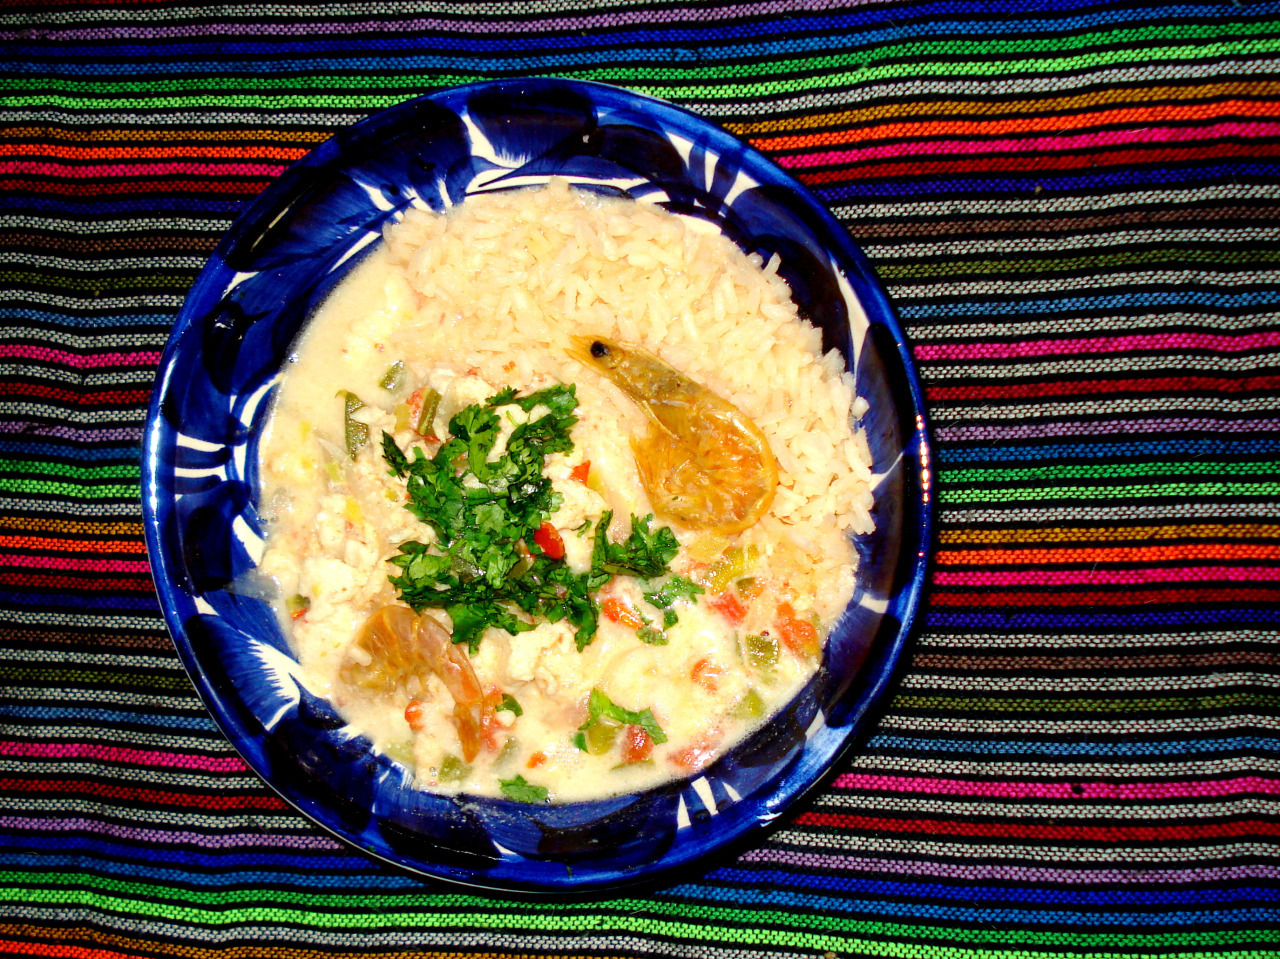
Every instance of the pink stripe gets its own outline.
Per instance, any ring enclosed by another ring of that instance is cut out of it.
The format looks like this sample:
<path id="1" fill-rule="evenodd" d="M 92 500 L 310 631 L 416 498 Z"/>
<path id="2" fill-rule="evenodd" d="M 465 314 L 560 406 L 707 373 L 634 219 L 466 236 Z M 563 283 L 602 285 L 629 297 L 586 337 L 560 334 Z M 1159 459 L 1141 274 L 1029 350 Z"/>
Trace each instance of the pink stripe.
<path id="1" fill-rule="evenodd" d="M 224 177 L 229 175 L 275 177 L 288 166 L 288 162 L 273 164 L 235 160 L 220 162 L 160 162 L 152 163 L 73 165 L 50 160 L 28 161 L 0 161 L 0 174 L 28 174 L 47 175 L 56 171 L 57 176 L 76 179 L 142 177 L 184 174 L 211 177 Z"/>
<path id="2" fill-rule="evenodd" d="M 1237 336 L 1185 333 L 1137 334 L 1128 336 L 1075 339 L 1033 340 L 1010 342 L 925 343 L 913 345 L 912 352 L 921 360 L 962 360 L 1051 355 L 1099 354 L 1145 351 L 1197 350 L 1219 352 L 1237 352 L 1280 346 L 1280 331 L 1272 330 Z"/>
<path id="3" fill-rule="evenodd" d="M 0 358 L 36 360 L 81 369 L 112 367 L 156 367 L 162 355 L 159 351 L 148 351 L 100 353 L 84 355 L 34 344 L 18 343 L 0 344 Z"/>
<path id="4" fill-rule="evenodd" d="M 35 758 L 69 760 L 89 760 L 131 764 L 170 769 L 183 769 L 214 773 L 243 773 L 247 768 L 239 757 L 217 757 L 134 749 L 89 743 L 0 743 L 0 755 Z"/>
<path id="5" fill-rule="evenodd" d="M 149 566 L 147 560 L 130 560 L 81 556 L 34 556 L 15 554 L 0 553 L 4 566 L 63 571 L 126 573 L 143 573 L 148 571 Z"/>
<path id="6" fill-rule="evenodd" d="M 880 776 L 850 772 L 836 777 L 833 784 L 836 788 L 854 791 L 908 793 L 957 797 L 973 796 L 1004 799 L 1037 799 L 1135 801 L 1170 799 L 1211 799 L 1232 796 L 1280 795 L 1280 781 L 1252 776 L 1220 780 L 1188 782 L 1012 782 Z"/>
<path id="7" fill-rule="evenodd" d="M 1114 569 L 1062 570 L 972 570 L 935 572 L 933 578 L 938 585 L 981 586 L 1021 586 L 1132 585 L 1151 583 L 1279 581 L 1280 567 L 1193 567 L 1171 569 Z"/>
<path id="8" fill-rule="evenodd" d="M 891 158 L 1006 153 L 1016 154 L 1055 153 L 1120 147 L 1133 144 L 1173 143 L 1220 140 L 1224 138 L 1247 136 L 1268 137 L 1280 135 L 1280 123 L 1269 122 L 1249 123 L 1230 121 L 1202 127 L 1158 127 L 1109 130 L 1071 136 L 1043 136 L 1031 138 L 988 139 L 971 137 L 940 140 L 926 140 L 918 137 L 905 141 L 784 157 L 782 165 L 793 168 L 851 164 Z"/>

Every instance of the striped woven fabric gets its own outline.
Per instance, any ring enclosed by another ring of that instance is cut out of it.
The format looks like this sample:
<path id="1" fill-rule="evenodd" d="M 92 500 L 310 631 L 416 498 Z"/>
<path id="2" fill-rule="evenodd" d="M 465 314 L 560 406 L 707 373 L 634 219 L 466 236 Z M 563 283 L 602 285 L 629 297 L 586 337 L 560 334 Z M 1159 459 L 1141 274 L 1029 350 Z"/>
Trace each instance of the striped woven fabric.
<path id="1" fill-rule="evenodd" d="M 619 0 L 474 3 L 392 0 L 233 6 L 161 0 L 45 0 L 0 7 L 0 828 L 0 954 L 69 957 L 555 956 L 1266 957 L 1280 945 L 1280 37 L 1280 3 L 978 0 L 670 2 Z M 456 82 L 526 73 L 603 80 L 667 98 L 727 126 L 808 183 L 868 251 L 910 335 L 933 419 L 940 513 L 936 560 L 920 633 L 868 736 L 829 783 L 760 843 L 668 887 L 591 903 L 550 904 L 483 897 L 410 877 L 340 844 L 296 815 L 246 769 L 198 701 L 164 630 L 146 566 L 139 499 L 139 437 L 157 361 L 188 284 L 240 208 L 311 146 L 380 107 Z"/>

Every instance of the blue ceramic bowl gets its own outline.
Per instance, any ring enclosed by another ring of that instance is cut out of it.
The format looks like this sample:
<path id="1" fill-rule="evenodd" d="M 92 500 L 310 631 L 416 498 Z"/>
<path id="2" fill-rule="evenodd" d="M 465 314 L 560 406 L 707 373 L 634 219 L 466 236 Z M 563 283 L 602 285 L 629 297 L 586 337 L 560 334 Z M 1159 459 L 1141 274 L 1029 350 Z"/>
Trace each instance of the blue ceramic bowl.
<path id="1" fill-rule="evenodd" d="M 606 86 L 546 79 L 519 79 L 459 87 L 404 103 L 344 130 L 287 171 L 241 215 L 203 270 L 184 304 L 164 354 L 145 437 L 143 501 L 151 565 L 169 629 L 191 680 L 223 731 L 251 767 L 301 813 L 356 847 L 428 876 L 493 891 L 569 894 L 659 880 L 712 854 L 751 842 L 834 766 L 890 679 L 917 609 L 928 560 L 931 482 L 921 393 L 899 326 L 868 265 L 842 228 L 804 188 L 758 153 L 696 116 L 660 101 Z M 860 538 L 856 595 L 828 641 L 822 667 L 800 694 L 765 727 L 697 776 L 638 794 L 558 806 L 533 806 L 500 800 L 437 796 L 413 789 L 406 770 L 348 734 L 334 709 L 293 680 L 294 655 L 266 603 L 236 588 L 262 552 L 256 448 L 281 366 L 312 310 L 408 205 L 458 203 L 474 190 L 534 184 L 558 175 L 591 190 L 660 198 L 668 209 L 709 219 L 748 252 L 777 253 L 801 311 L 845 357 L 870 408 L 864 419 L 877 477 L 874 533 Z"/>

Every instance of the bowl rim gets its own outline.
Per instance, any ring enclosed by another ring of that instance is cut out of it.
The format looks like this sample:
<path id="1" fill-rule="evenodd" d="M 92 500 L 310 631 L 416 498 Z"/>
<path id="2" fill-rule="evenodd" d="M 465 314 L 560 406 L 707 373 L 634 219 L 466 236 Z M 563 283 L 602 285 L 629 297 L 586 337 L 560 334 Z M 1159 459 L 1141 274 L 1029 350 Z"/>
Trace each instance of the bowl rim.
<path id="1" fill-rule="evenodd" d="M 899 320 L 865 256 L 827 207 L 782 167 L 711 120 L 653 95 L 603 83 L 547 77 L 523 77 L 446 87 L 384 108 L 333 134 L 287 168 L 237 214 L 197 276 L 176 317 L 162 355 L 147 412 L 142 445 L 142 492 L 143 522 L 150 569 L 166 625 L 182 663 L 205 708 L 251 772 L 305 818 L 348 846 L 415 874 L 477 891 L 519 896 L 564 897 L 652 885 L 712 855 L 758 841 L 833 774 L 840 761 L 866 732 L 867 718 L 902 665 L 902 651 L 915 631 L 933 554 L 932 441 L 921 384 Z M 847 277 L 870 325 L 887 332 L 902 380 L 895 384 L 909 398 L 911 431 L 903 436 L 904 460 L 913 452 L 906 478 L 917 485 L 908 505 L 915 510 L 915 530 L 909 537 L 915 554 L 898 558 L 898 567 L 910 566 L 896 592 L 900 614 L 891 636 L 877 636 L 858 674 L 858 682 L 844 694 L 856 698 L 841 743 L 825 758 L 821 774 L 777 792 L 780 813 L 769 821 L 756 819 L 713 841 L 673 844 L 660 861 L 644 869 L 557 881 L 547 875 L 527 884 L 509 876 L 497 882 L 459 870 L 446 870 L 358 842 L 320 808 L 274 783 L 259 766 L 234 718 L 197 657 L 178 612 L 181 598 L 192 595 L 179 588 L 175 560 L 163 546 L 157 495 L 163 484 L 161 450 L 167 425 L 163 410 L 180 352 L 192 335 L 198 312 L 194 305 L 213 290 L 224 291 L 213 265 L 235 247 L 244 225 L 278 212 L 296 186 L 289 173 L 324 160 L 339 150 L 339 141 L 362 142 L 410 117 L 424 104 L 464 102 L 476 91 L 499 91 L 530 99 L 530 107 L 560 88 L 584 93 L 594 106 L 601 99 L 623 100 L 653 115 L 660 126 L 693 131 L 714 150 L 729 151 L 762 164 L 792 188 L 807 212 L 821 222 L 834 253 L 855 268 Z"/>

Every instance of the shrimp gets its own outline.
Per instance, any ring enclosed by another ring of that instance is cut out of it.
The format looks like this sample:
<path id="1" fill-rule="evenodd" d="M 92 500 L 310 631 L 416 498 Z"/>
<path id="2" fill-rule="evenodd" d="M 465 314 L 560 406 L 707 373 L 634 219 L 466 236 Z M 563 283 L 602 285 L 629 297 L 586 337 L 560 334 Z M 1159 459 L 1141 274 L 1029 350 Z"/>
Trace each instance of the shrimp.
<path id="1" fill-rule="evenodd" d="M 424 682 L 423 672 L 433 673 L 442 681 L 454 701 L 454 719 L 465 761 L 471 762 L 480 750 L 485 709 L 483 690 L 465 650 L 452 642 L 449 632 L 430 616 L 416 614 L 405 606 L 387 605 L 370 615 L 340 666 L 340 678 L 351 686 L 379 693 L 394 693 L 407 684 Z"/>
<path id="2" fill-rule="evenodd" d="M 763 432 L 732 403 L 643 350 L 602 337 L 574 336 L 569 354 L 614 383 L 647 415 L 650 427 L 646 437 L 630 439 L 642 483 L 657 514 L 693 530 L 706 530 L 727 535 L 750 528 L 765 514 L 773 500 L 778 482 L 777 464 Z"/>

